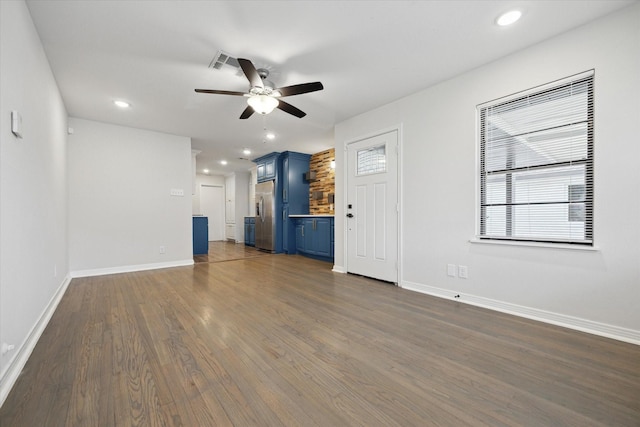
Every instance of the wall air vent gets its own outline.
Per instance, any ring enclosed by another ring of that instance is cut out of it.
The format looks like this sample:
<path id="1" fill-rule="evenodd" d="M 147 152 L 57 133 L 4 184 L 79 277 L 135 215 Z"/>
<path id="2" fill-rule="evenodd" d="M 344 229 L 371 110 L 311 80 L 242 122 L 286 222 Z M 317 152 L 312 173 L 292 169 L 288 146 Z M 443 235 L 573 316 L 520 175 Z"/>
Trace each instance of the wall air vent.
<path id="1" fill-rule="evenodd" d="M 243 72 L 236 58 L 223 51 L 219 50 L 216 54 L 213 59 L 209 65 L 209 68 L 222 71 L 226 71 L 235 74 L 239 76 L 244 76 Z"/>

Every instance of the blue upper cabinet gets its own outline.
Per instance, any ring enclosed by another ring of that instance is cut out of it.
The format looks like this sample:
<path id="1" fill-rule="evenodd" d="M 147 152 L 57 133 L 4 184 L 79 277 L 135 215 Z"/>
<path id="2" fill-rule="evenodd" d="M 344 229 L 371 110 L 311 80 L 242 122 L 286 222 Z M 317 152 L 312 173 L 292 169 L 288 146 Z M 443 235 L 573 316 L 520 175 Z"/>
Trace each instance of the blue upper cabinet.
<path id="1" fill-rule="evenodd" d="M 274 152 L 256 159 L 255 158 L 254 162 L 257 166 L 257 182 L 263 182 L 271 180 L 276 180 L 278 173 L 278 161 L 280 157 L 280 153 Z"/>
<path id="2" fill-rule="evenodd" d="M 282 155 L 282 202 L 289 205 L 288 215 L 300 215 L 309 213 L 309 183 L 305 179 L 305 173 L 309 171 L 310 155 L 301 153 L 291 152 L 284 152 Z"/>

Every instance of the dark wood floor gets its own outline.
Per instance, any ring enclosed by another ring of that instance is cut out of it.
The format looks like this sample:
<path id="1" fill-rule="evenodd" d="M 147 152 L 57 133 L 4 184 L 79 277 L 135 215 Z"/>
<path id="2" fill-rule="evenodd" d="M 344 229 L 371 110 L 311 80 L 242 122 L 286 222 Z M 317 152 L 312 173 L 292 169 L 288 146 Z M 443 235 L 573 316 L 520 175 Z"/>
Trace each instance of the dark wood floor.
<path id="1" fill-rule="evenodd" d="M 24 370 L 0 411 L 1 426 L 350 426 L 640 426 L 640 347 L 403 290 L 391 285 L 330 271 L 332 265 L 298 256 L 268 255 L 245 259 L 168 269 L 73 280 Z"/>

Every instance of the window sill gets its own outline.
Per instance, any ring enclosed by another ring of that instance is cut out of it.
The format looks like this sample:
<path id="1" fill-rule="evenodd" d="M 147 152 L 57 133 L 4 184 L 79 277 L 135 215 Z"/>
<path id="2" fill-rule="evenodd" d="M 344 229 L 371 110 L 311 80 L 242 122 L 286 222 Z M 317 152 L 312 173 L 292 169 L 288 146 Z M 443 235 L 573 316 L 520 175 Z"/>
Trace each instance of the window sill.
<path id="1" fill-rule="evenodd" d="M 600 251 L 600 247 L 595 246 L 577 245 L 558 243 L 529 242 L 523 241 L 488 240 L 484 239 L 473 238 L 469 240 L 470 243 L 481 244 L 511 246 L 536 247 L 541 248 L 563 249 L 572 250 L 593 252 Z"/>

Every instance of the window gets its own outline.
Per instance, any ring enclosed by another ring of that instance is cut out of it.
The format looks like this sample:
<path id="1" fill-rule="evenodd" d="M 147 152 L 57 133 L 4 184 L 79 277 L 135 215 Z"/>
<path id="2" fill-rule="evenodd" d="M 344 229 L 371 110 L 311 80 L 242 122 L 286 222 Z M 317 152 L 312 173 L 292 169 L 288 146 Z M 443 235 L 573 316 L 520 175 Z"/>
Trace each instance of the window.
<path id="1" fill-rule="evenodd" d="M 479 239 L 488 239 L 567 243 L 591 245 L 593 238 L 593 71 L 560 82 L 479 106 L 480 144 L 480 206 Z"/>
<path id="2" fill-rule="evenodd" d="M 385 145 L 374 147 L 357 151 L 357 175 L 364 175 L 376 173 L 381 173 L 386 171 L 386 149 Z"/>

